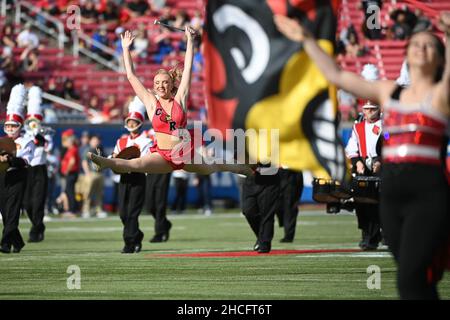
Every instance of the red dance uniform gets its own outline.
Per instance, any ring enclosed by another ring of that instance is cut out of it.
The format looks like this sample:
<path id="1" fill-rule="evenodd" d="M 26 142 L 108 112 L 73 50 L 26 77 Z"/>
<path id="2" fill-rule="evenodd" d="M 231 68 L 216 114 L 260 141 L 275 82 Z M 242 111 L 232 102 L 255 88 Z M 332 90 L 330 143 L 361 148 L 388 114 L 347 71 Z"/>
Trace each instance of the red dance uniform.
<path id="1" fill-rule="evenodd" d="M 170 115 L 163 109 L 159 101 L 157 101 L 155 112 L 152 119 L 152 124 L 156 133 L 163 133 L 175 136 L 183 140 L 172 149 L 160 149 L 157 144 L 157 140 L 151 148 L 151 152 L 157 152 L 171 165 L 174 170 L 182 169 L 184 167 L 185 163 L 190 161 L 194 155 L 193 143 L 191 143 L 191 134 L 186 130 L 187 122 L 187 115 L 180 104 L 173 100 L 173 103 Z"/>

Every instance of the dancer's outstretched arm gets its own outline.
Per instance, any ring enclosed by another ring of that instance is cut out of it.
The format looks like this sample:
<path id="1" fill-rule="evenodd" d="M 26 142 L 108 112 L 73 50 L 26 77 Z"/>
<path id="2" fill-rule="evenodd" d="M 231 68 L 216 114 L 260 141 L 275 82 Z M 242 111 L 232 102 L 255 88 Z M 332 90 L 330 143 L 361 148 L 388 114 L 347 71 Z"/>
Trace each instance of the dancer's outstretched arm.
<path id="1" fill-rule="evenodd" d="M 191 81 L 192 67 L 193 63 L 194 47 L 194 38 L 197 32 L 192 28 L 186 25 L 185 29 L 185 33 L 187 38 L 187 49 L 185 55 L 184 64 L 184 68 L 182 76 L 179 87 L 176 94 L 175 99 L 178 103 L 179 102 L 185 111 L 187 110 L 187 102 Z"/>
<path id="2" fill-rule="evenodd" d="M 309 32 L 295 20 L 281 15 L 275 15 L 274 21 L 279 31 L 289 39 L 296 42 L 303 43 L 304 50 L 315 63 L 328 81 L 350 93 L 358 97 L 369 100 L 375 103 L 382 105 L 389 96 L 395 85 L 395 81 L 379 81 L 369 82 L 357 74 L 341 70 L 333 58 L 323 51 L 323 49 L 319 46 L 311 33 Z"/>
<path id="3" fill-rule="evenodd" d="M 145 106 L 146 108 L 149 119 L 152 119 L 157 100 L 153 93 L 146 89 L 142 83 L 136 75 L 134 69 L 131 55 L 129 49 L 132 43 L 135 38 L 130 31 L 126 30 L 124 34 L 121 34 L 121 40 L 123 52 L 124 64 L 128 80 L 132 86 L 136 94 Z"/>

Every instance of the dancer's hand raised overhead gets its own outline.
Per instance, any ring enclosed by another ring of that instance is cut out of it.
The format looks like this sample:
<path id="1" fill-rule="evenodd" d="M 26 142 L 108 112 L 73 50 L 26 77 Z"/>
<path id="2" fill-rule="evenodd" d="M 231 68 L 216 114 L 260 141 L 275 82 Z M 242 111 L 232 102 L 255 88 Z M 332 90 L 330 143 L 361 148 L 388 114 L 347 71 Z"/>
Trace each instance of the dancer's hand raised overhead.
<path id="1" fill-rule="evenodd" d="M 187 38 L 188 39 L 193 40 L 198 34 L 196 30 L 189 26 L 186 26 L 185 29 L 185 34 Z"/>
<path id="2" fill-rule="evenodd" d="M 302 42 L 309 38 L 313 38 L 313 35 L 303 26 L 296 20 L 287 17 L 282 15 L 274 15 L 274 21 L 276 25 L 278 30 L 285 36 L 292 41 L 297 42 Z"/>
<path id="3" fill-rule="evenodd" d="M 135 36 L 128 30 L 124 32 L 126 33 L 121 34 L 121 40 L 122 48 L 129 48 L 133 42 L 136 36 Z"/>

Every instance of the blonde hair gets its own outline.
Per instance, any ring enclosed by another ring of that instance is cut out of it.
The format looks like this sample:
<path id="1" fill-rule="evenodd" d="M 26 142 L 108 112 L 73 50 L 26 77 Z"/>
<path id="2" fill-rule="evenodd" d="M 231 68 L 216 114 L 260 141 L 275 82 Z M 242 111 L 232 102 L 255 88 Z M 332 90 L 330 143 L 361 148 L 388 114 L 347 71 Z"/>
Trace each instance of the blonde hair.
<path id="1" fill-rule="evenodd" d="M 173 87 L 172 94 L 176 94 L 177 91 L 179 86 L 179 82 L 180 82 L 182 77 L 183 69 L 178 67 L 178 64 L 172 68 L 168 70 L 162 68 L 156 71 L 155 76 L 161 74 L 165 74 L 169 76 L 172 81 L 173 85 Z"/>

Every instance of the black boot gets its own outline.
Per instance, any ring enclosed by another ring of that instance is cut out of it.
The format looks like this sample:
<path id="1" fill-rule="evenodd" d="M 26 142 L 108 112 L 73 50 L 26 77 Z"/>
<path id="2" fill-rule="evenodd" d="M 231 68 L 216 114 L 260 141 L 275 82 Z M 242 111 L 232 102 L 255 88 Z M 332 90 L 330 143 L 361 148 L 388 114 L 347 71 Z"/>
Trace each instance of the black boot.
<path id="1" fill-rule="evenodd" d="M 144 237 L 144 234 L 141 232 L 138 237 L 136 241 L 135 248 L 135 253 L 139 253 L 141 251 L 142 247 L 142 241 Z"/>
<path id="2" fill-rule="evenodd" d="M 167 220 L 167 228 L 165 233 L 163 233 L 162 237 L 162 241 L 166 242 L 167 241 L 169 240 L 170 230 L 172 226 L 171 222 Z"/>
<path id="3" fill-rule="evenodd" d="M 1 244 L 0 251 L 0 252 L 5 253 L 10 253 L 11 251 L 11 245 L 9 244 L 3 244 L 2 246 Z"/>
<path id="4" fill-rule="evenodd" d="M 258 248 L 258 253 L 269 253 L 271 250 L 271 243 L 269 242 L 260 242 L 259 249 Z"/>
<path id="5" fill-rule="evenodd" d="M 44 233 L 42 232 L 43 233 L 34 234 L 30 234 L 30 236 L 28 242 L 31 243 L 35 243 L 40 242 L 44 240 Z"/>
<path id="6" fill-rule="evenodd" d="M 125 254 L 134 253 L 135 251 L 135 247 L 131 245 L 125 245 L 122 250 L 121 253 Z"/>
<path id="7" fill-rule="evenodd" d="M 258 251 L 260 246 L 259 240 L 257 240 L 253 247 L 254 252 L 255 251 Z"/>

